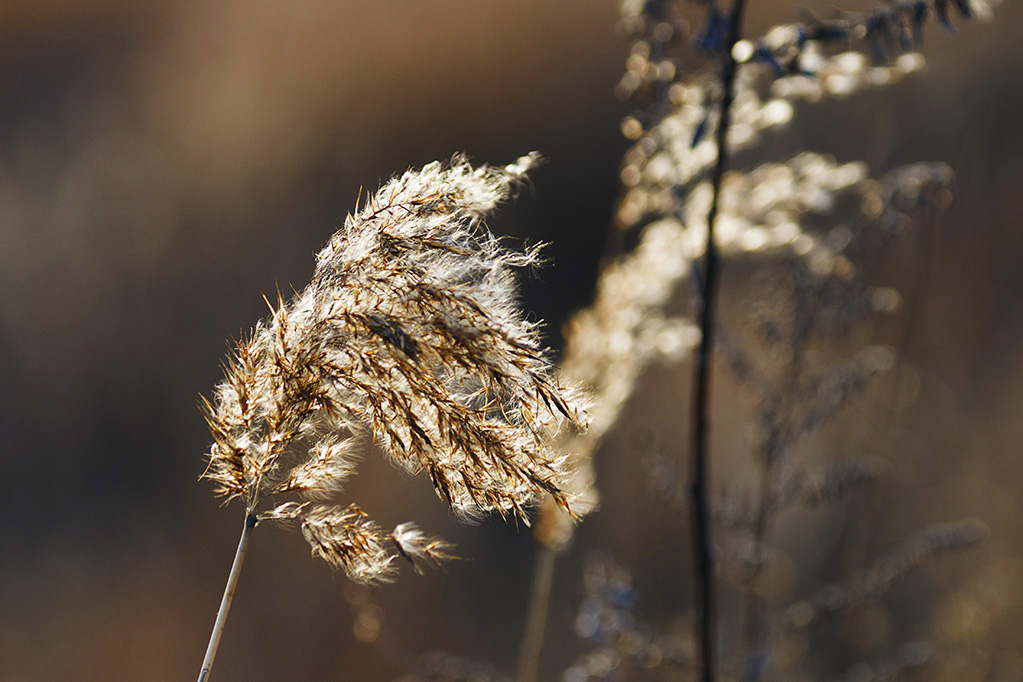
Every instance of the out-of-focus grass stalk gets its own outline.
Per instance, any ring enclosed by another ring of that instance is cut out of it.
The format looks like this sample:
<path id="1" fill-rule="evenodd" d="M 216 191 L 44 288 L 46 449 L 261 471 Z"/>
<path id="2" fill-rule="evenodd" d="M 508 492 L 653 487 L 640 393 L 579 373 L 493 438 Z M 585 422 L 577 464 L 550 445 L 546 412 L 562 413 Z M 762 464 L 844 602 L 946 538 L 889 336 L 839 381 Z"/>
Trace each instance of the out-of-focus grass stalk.
<path id="1" fill-rule="evenodd" d="M 520 648 L 516 678 L 516 682 L 536 682 L 538 675 L 540 656 L 545 635 L 547 615 L 558 551 L 551 546 L 537 543 L 533 569 L 533 576 L 529 594 L 529 600 L 524 633 Z"/>

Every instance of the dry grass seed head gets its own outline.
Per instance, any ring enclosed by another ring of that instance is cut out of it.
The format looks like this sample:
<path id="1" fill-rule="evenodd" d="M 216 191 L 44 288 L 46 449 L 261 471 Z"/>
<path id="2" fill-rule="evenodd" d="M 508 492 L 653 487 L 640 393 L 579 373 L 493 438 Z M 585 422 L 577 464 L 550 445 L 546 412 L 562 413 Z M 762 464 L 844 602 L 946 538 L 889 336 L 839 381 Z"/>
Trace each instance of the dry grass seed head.
<path id="1" fill-rule="evenodd" d="M 238 345 L 206 410 L 213 438 L 206 475 L 226 498 L 243 497 L 251 514 L 265 498 L 290 493 L 321 499 L 338 492 L 352 472 L 359 445 L 371 440 L 412 473 L 426 472 L 439 495 L 464 517 L 491 511 L 524 519 L 539 495 L 549 494 L 563 508 L 572 510 L 565 461 L 556 441 L 562 430 L 580 426 L 580 396 L 557 382 L 540 343 L 537 325 L 526 321 L 517 304 L 513 270 L 537 263 L 537 248 L 519 252 L 508 250 L 481 222 L 538 161 L 534 153 L 505 168 L 473 167 L 461 157 L 400 175 L 372 195 L 318 255 L 312 282 L 289 301 L 268 302 L 272 314 Z M 358 509 L 295 505 L 264 517 L 298 519 L 314 553 L 360 582 L 388 578 L 392 570 L 390 544 L 417 566 L 446 558 L 445 546 L 405 524 L 386 535 Z"/>

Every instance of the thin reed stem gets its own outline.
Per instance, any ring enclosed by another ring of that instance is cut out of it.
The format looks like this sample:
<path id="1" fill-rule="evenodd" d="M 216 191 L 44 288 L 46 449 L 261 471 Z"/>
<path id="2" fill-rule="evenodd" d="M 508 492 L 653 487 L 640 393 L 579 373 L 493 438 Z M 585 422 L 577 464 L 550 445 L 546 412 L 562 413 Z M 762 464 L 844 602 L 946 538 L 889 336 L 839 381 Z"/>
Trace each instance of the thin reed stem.
<path id="1" fill-rule="evenodd" d="M 793 422 L 800 379 L 804 371 L 805 352 L 816 316 L 804 313 L 797 315 L 797 325 L 792 334 L 791 355 L 780 390 L 771 401 L 780 413 L 780 423 L 773 429 L 764 445 L 761 462 L 760 498 L 753 529 L 752 568 L 746 580 L 745 601 L 746 633 L 746 655 L 745 678 L 751 682 L 760 678 L 759 667 L 756 663 L 766 647 L 765 603 L 759 592 L 757 582 L 762 579 L 764 564 L 764 550 L 769 536 L 777 501 L 776 481 L 780 462 L 793 443 L 794 426 Z M 795 309 L 802 312 L 812 306 L 798 285 L 795 291 Z"/>
<path id="2" fill-rule="evenodd" d="M 708 493 L 710 475 L 709 452 L 711 374 L 715 324 L 715 304 L 719 288 L 721 260 L 715 241 L 715 223 L 718 215 L 722 181 L 729 159 L 727 141 L 737 65 L 732 53 L 734 46 L 739 39 L 745 0 L 734 0 L 730 14 L 723 58 L 722 79 L 723 89 L 717 133 L 717 158 L 712 174 L 712 201 L 708 214 L 702 304 L 700 315 L 701 340 L 695 360 L 691 497 L 693 506 L 692 520 L 697 599 L 699 603 L 697 631 L 703 682 L 712 682 L 715 678 L 715 598 L 714 563 Z"/>
<path id="3" fill-rule="evenodd" d="M 223 632 L 228 612 L 233 599 L 241 568 L 247 549 L 252 530 L 255 526 L 257 519 L 255 515 L 250 513 L 246 518 L 227 583 L 218 612 L 200 673 L 197 682 L 207 682 L 210 672 Z"/>
<path id="4" fill-rule="evenodd" d="M 558 552 L 550 546 L 538 544 L 534 566 L 524 633 L 520 648 L 516 678 L 516 682 L 536 682 L 538 675 L 539 665 L 546 627 L 547 615 L 555 570 L 556 559 Z"/>

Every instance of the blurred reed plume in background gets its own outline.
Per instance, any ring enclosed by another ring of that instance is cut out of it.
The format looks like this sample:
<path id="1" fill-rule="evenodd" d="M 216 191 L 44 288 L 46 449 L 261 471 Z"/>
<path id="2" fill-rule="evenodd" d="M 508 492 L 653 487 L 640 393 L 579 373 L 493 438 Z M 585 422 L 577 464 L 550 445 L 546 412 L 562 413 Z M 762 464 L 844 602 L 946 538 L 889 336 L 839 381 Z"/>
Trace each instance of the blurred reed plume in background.
<path id="1" fill-rule="evenodd" d="M 566 672 L 565 680 L 617 679 L 667 665 L 665 674 L 711 681 L 721 675 L 755 681 L 779 675 L 813 675 L 814 656 L 778 656 L 787 632 L 773 612 L 779 597 L 769 583 L 786 559 L 772 541 L 782 517 L 794 508 L 835 504 L 851 488 L 879 477 L 882 469 L 873 453 L 831 454 L 814 445 L 811 437 L 865 391 L 872 378 L 897 366 L 894 348 L 881 344 L 855 347 L 870 336 L 874 316 L 898 312 L 902 299 L 896 290 L 876 284 L 882 253 L 917 228 L 928 229 L 937 211 L 951 204 L 953 173 L 945 163 L 917 163 L 872 180 L 863 162 L 838 163 L 827 155 L 803 151 L 781 163 L 748 157 L 749 170 L 733 168 L 733 155 L 757 150 L 767 132 L 790 123 L 800 103 L 817 103 L 896 83 L 926 66 L 920 53 L 925 23 L 935 17 L 950 30 L 952 13 L 966 19 L 991 17 L 986 2 L 911 0 L 829 20 L 809 16 L 805 22 L 774 27 L 759 38 L 743 39 L 744 0 L 702 2 L 700 30 L 688 38 L 684 2 L 625 0 L 622 22 L 634 39 L 618 94 L 642 99 L 646 107 L 623 120 L 622 131 L 633 142 L 622 167 L 623 194 L 617 211 L 618 249 L 631 239 L 637 245 L 605 266 L 592 307 L 576 315 L 567 330 L 564 372 L 596 395 L 588 453 L 617 420 L 647 366 L 693 360 L 689 475 L 677 478 L 673 466 L 652 452 L 653 487 L 692 523 L 689 541 L 694 564 L 692 626 L 664 658 L 662 646 L 613 614 L 625 607 L 621 595 L 606 597 L 606 579 L 580 615 L 580 632 L 603 647 Z M 753 395 L 756 406 L 750 416 L 752 480 L 725 484 L 726 496 L 712 494 L 709 462 L 721 456 L 709 449 L 712 371 L 714 352 L 722 354 L 739 387 Z M 850 605 L 879 599 L 903 574 L 942 551 L 975 545 L 987 532 L 980 521 L 967 520 L 923 534 L 907 561 L 885 556 L 881 569 L 858 576 L 851 587 L 829 587 L 826 598 L 809 597 L 787 608 L 800 613 L 798 630 Z M 532 605 L 520 658 L 519 682 L 537 680 L 543 619 L 552 581 L 553 552 L 568 545 L 566 532 L 539 534 Z M 705 64 L 691 73 L 680 72 L 672 52 L 687 40 Z M 727 300 L 719 305 L 721 260 L 735 270 Z M 719 579 L 738 593 L 735 613 L 723 614 L 718 604 L 727 599 Z M 663 448 L 658 434 L 645 434 L 646 450 Z M 881 666 L 885 676 L 898 676 L 900 665 Z"/>

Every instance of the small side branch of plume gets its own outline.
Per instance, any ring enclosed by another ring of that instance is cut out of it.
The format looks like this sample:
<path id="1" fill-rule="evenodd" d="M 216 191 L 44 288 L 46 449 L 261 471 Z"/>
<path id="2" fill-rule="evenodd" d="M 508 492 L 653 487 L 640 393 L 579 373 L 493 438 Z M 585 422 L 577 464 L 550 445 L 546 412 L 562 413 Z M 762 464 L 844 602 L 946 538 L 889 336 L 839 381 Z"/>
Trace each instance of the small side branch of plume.
<path id="1" fill-rule="evenodd" d="M 803 628 L 822 617 L 840 611 L 856 604 L 878 599 L 914 570 L 933 561 L 941 554 L 975 545 L 988 535 L 987 525 L 976 519 L 966 519 L 961 521 L 935 524 L 925 529 L 894 552 L 879 559 L 872 565 L 858 574 L 847 584 L 834 584 L 826 586 L 807 599 L 796 602 L 783 611 L 773 623 L 773 629 L 776 635 Z"/>

